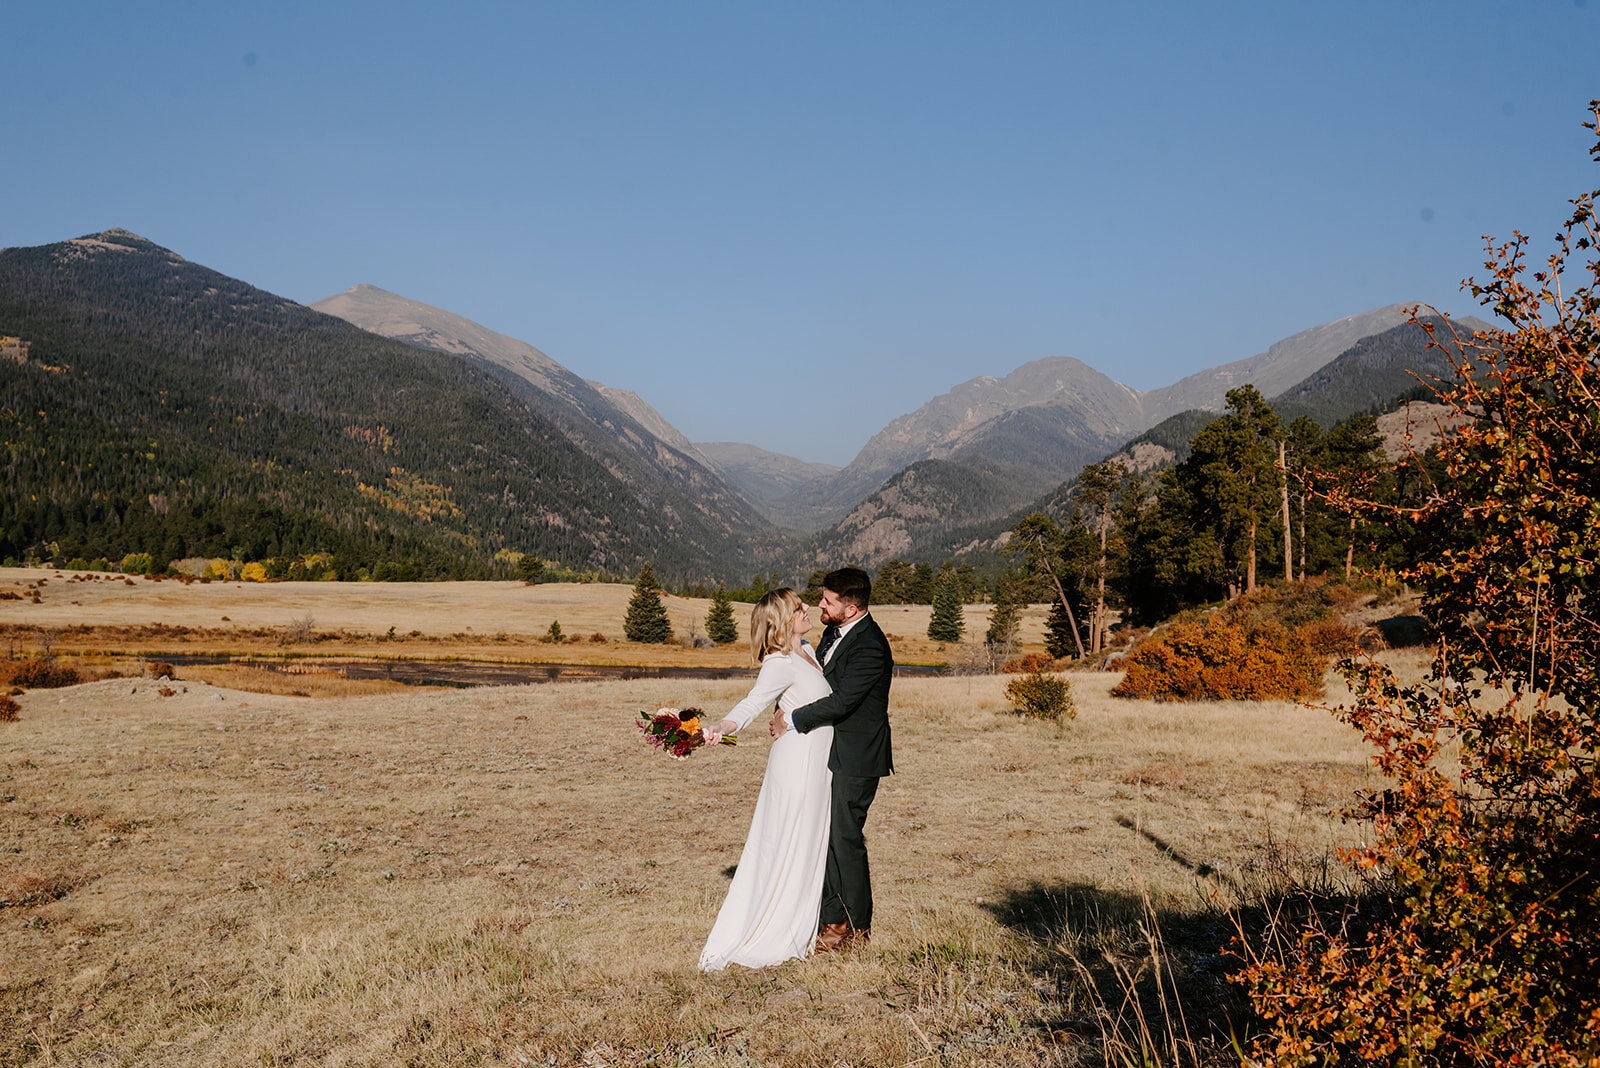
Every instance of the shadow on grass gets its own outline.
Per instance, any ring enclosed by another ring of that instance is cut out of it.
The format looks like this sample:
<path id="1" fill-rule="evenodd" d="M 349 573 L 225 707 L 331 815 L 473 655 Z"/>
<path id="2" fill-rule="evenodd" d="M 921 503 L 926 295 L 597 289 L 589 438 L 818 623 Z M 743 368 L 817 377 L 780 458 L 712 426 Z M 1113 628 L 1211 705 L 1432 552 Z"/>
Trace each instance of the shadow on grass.
<path id="1" fill-rule="evenodd" d="M 1120 815 L 1115 818 L 1119 825 L 1134 832 L 1152 845 L 1168 859 L 1191 871 L 1199 878 L 1219 881 L 1227 885 L 1229 889 L 1237 891 L 1238 887 L 1234 880 L 1225 873 L 1220 872 L 1208 863 L 1193 860 L 1164 839 L 1144 828 L 1128 817 Z"/>
<path id="2" fill-rule="evenodd" d="M 1194 909 L 1160 908 L 1138 894 L 1075 883 L 1028 883 L 1010 888 L 984 906 L 1000 923 L 1022 937 L 1023 949 L 1016 963 L 1034 975 L 1035 987 L 1060 1006 L 1062 1017 L 1043 1023 L 1050 1030 L 1082 1033 L 1092 1026 L 1111 1050 L 1186 1051 L 1199 1064 L 1246 1041 L 1257 1019 L 1242 988 L 1228 979 L 1241 962 L 1225 953 L 1236 932 L 1230 915 L 1197 899 Z"/>
<path id="3" fill-rule="evenodd" d="M 1243 956 L 1275 955 L 1289 935 L 1315 914 L 1317 923 L 1369 921 L 1384 902 L 1364 895 L 1309 890 L 1304 883 L 1270 896 L 1251 892 L 1252 902 L 1228 907 L 1198 892 L 1192 907 L 1158 906 L 1140 894 L 1077 883 L 1032 881 L 1007 888 L 983 907 L 1021 939 L 1014 964 L 1032 974 L 1036 989 L 1060 1007 L 1060 1017 L 1041 1024 L 1052 1032 L 1085 1033 L 1093 1023 L 1109 1054 L 1122 1061 L 1148 1051 L 1180 1064 L 1238 1063 L 1238 1050 L 1246 1049 L 1261 1023 L 1243 987 L 1233 979 L 1244 967 Z M 1152 841 L 1181 864 L 1184 859 L 1166 844 Z M 1201 865 L 1185 864 L 1199 876 Z"/>

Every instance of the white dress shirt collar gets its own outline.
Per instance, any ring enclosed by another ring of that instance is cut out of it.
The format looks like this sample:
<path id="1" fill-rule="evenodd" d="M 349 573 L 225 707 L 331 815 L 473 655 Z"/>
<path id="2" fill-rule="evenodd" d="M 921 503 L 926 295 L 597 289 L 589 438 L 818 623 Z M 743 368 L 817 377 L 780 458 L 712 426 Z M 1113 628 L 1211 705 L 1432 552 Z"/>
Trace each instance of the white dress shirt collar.
<path id="1" fill-rule="evenodd" d="M 830 647 L 824 662 L 831 659 L 845 636 L 850 630 L 867 618 L 868 613 L 864 612 L 851 621 L 838 625 L 838 636 Z"/>

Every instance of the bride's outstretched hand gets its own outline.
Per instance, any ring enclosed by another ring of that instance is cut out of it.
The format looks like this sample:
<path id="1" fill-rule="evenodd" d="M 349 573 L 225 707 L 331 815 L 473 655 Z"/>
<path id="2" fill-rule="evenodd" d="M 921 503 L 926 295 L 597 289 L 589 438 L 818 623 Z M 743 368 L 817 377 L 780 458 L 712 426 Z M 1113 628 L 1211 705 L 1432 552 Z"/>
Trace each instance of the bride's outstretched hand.
<path id="1" fill-rule="evenodd" d="M 736 724 L 730 720 L 722 719 L 708 727 L 702 727 L 702 734 L 707 745 L 717 745 L 725 735 L 733 732 L 736 728 Z"/>

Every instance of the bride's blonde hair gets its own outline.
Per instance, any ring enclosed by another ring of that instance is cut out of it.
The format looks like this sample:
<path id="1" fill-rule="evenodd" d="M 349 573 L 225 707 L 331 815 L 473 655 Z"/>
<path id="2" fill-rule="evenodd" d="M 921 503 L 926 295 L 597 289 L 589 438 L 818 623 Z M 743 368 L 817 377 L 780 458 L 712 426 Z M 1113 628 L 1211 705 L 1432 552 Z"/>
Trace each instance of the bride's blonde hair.
<path id="1" fill-rule="evenodd" d="M 783 587 L 771 591 L 762 597 L 753 608 L 750 619 L 750 628 L 752 659 L 757 665 L 768 655 L 775 652 L 788 652 L 792 643 L 795 615 L 803 602 L 795 589 Z"/>

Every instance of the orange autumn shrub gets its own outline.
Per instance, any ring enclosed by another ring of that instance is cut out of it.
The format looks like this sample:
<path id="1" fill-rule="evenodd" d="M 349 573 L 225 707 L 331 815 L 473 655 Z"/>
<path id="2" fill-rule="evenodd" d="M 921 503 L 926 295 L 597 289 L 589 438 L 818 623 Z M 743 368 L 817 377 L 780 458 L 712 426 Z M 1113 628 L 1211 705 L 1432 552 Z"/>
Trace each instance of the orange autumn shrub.
<path id="1" fill-rule="evenodd" d="M 1307 699 L 1321 694 L 1325 661 L 1301 633 L 1269 621 L 1246 627 L 1220 612 L 1204 620 L 1174 623 L 1169 629 L 1142 642 L 1128 658 L 1125 677 L 1111 692 L 1113 696 L 1169 701 Z"/>
<path id="2" fill-rule="evenodd" d="M 1031 652 L 1020 657 L 1008 658 L 1001 664 L 1001 673 L 1012 674 L 1037 673 L 1049 670 L 1054 666 L 1055 662 L 1053 658 L 1043 653 Z"/>

